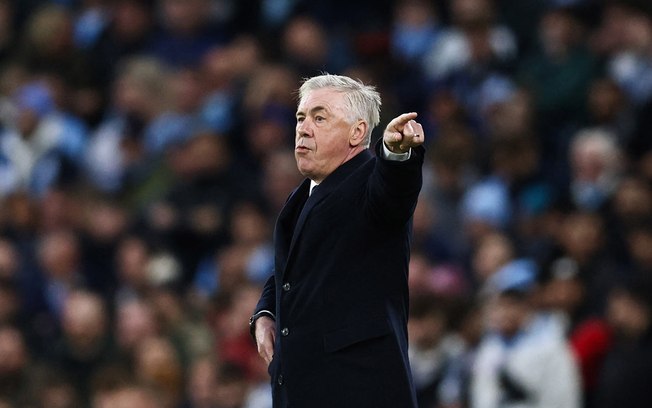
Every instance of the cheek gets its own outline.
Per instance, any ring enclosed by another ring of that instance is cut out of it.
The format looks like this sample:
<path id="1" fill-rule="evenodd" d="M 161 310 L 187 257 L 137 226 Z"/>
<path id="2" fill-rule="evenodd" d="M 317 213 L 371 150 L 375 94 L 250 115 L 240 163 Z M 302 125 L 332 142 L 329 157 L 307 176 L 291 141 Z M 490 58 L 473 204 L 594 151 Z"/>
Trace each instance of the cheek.
<path id="1" fill-rule="evenodd" d="M 324 155 L 334 158 L 338 157 L 342 154 L 347 154 L 349 146 L 348 139 L 341 133 L 332 133 L 328 134 L 321 138 L 316 140 L 317 146 L 317 151 Z"/>

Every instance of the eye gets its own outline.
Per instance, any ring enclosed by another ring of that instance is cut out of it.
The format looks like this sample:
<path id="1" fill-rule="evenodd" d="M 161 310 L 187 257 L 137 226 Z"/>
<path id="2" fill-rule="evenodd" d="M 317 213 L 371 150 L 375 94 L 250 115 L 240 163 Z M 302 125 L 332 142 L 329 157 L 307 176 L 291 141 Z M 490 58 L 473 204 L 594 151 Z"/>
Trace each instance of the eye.
<path id="1" fill-rule="evenodd" d="M 297 122 L 297 123 L 301 123 L 306 119 L 302 116 L 300 116 L 296 118 Z"/>
<path id="2" fill-rule="evenodd" d="M 315 122 L 320 123 L 324 121 L 325 121 L 325 117 L 321 116 L 319 116 L 319 115 L 315 117 Z"/>

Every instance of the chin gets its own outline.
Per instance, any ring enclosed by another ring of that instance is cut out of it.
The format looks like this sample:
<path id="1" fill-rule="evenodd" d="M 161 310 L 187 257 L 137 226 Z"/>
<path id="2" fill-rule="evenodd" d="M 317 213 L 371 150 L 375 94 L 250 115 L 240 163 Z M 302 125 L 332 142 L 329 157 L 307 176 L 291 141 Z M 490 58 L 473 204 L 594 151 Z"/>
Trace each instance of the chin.
<path id="1" fill-rule="evenodd" d="M 297 167 L 299 172 L 305 177 L 310 177 L 311 172 L 310 170 L 298 165 Z"/>
<path id="2" fill-rule="evenodd" d="M 306 163 L 306 161 L 305 160 L 301 158 L 297 158 L 297 167 L 300 173 L 305 176 L 307 177 L 315 171 L 311 168 L 310 163 Z"/>

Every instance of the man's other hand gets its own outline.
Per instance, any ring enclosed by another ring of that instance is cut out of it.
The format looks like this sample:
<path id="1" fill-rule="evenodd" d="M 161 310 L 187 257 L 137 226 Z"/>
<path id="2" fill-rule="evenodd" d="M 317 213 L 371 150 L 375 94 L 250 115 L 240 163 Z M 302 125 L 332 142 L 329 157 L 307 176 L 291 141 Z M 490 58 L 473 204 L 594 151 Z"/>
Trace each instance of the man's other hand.
<path id="1" fill-rule="evenodd" d="M 269 364 L 272 360 L 274 354 L 275 332 L 276 328 L 274 320 L 266 316 L 262 316 L 255 321 L 255 334 L 258 352 L 261 357 Z"/>

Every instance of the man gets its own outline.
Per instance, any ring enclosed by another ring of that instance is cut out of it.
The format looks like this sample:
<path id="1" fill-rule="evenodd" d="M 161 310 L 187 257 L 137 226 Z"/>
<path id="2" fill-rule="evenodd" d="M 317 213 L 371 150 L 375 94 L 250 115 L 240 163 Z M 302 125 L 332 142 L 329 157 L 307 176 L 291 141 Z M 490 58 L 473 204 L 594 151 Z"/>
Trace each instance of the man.
<path id="1" fill-rule="evenodd" d="M 415 121 L 416 113 L 402 114 L 388 124 L 381 142 L 377 144 L 375 157 L 368 150 L 372 128 L 379 123 L 380 96 L 373 88 L 346 77 L 326 74 L 308 79 L 299 90 L 300 99 L 296 116 L 295 156 L 299 170 L 307 178 L 290 196 L 279 216 L 275 231 L 275 273 L 266 283 L 251 322 L 259 353 L 269 364 L 275 407 L 316 408 L 374 407 L 407 408 L 416 406 L 414 391 L 407 354 L 407 319 L 408 299 L 407 278 L 411 219 L 422 183 L 423 127 Z"/>

